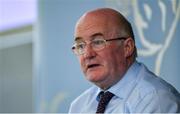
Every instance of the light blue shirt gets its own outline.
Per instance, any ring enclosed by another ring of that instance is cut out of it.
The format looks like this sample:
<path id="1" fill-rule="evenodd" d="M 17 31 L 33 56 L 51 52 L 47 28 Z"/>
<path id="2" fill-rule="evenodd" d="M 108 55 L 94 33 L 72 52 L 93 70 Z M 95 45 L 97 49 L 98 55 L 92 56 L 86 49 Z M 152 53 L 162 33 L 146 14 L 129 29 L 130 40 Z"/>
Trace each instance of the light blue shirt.
<path id="1" fill-rule="evenodd" d="M 147 113 L 167 113 L 172 112 L 170 113 L 180 112 L 180 96 L 178 92 L 169 84 L 159 77 L 156 76 L 146 68 L 143 64 L 136 62 L 133 63 L 133 64 L 128 70 L 122 79 L 117 83 L 107 90 L 111 92 L 116 95 L 113 97 L 109 103 L 106 108 L 105 113 L 142 113 L 140 112 Z M 70 107 L 69 113 L 95 113 L 98 103 L 98 95 L 101 90 L 101 89 L 96 86 L 93 86 L 80 95 L 80 96 L 73 101 Z"/>

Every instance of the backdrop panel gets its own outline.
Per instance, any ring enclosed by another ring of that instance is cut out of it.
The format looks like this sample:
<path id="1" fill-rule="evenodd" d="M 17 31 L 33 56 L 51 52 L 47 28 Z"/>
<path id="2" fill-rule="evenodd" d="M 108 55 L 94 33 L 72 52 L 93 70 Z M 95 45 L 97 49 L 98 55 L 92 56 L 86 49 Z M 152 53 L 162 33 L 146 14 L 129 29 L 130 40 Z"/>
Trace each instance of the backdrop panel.
<path id="1" fill-rule="evenodd" d="M 177 51 L 180 49 L 180 45 L 177 44 L 180 42 L 179 36 L 180 32 L 179 14 L 180 16 L 180 1 L 172 0 L 139 0 L 141 1 L 133 0 L 78 0 L 74 1 L 70 0 L 39 0 L 38 4 L 38 24 L 36 28 L 36 37 L 34 40 L 34 84 L 34 93 L 36 100 L 36 112 L 67 112 L 71 101 L 91 85 L 88 81 L 86 81 L 80 69 L 77 58 L 71 51 L 71 46 L 73 42 L 73 33 L 75 24 L 77 20 L 82 14 L 88 10 L 100 7 L 111 7 L 116 9 L 123 13 L 129 20 L 132 24 L 134 29 L 138 51 L 139 56 L 137 60 L 144 62 L 150 69 L 180 90 L 180 83 L 179 85 L 180 78 L 178 74 L 180 73 L 180 60 L 177 58 L 180 58 L 180 53 Z"/>

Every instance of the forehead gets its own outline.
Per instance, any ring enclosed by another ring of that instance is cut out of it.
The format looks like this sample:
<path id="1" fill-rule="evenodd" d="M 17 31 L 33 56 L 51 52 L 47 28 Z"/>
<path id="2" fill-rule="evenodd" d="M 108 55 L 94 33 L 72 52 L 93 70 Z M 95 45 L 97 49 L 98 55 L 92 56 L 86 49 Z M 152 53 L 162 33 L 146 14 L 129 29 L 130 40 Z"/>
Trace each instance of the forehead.
<path id="1" fill-rule="evenodd" d="M 89 37 L 95 34 L 99 33 L 103 34 L 107 32 L 105 31 L 108 31 L 107 23 L 102 22 L 104 21 L 95 20 L 91 20 L 93 21 L 88 21 L 81 23 L 78 24 L 75 30 L 75 37 Z"/>
<path id="2" fill-rule="evenodd" d="M 104 39 L 104 35 L 101 33 L 94 33 L 96 34 L 92 34 L 89 38 L 90 41 L 96 39 L 100 39 L 98 38 Z M 75 41 L 81 41 L 86 39 L 82 37 L 75 37 Z"/>
<path id="3" fill-rule="evenodd" d="M 109 19 L 104 17 L 105 16 L 90 15 L 92 16 L 87 15 L 89 16 L 85 16 L 80 19 L 77 24 L 75 28 L 75 34 L 74 32 L 75 39 L 77 38 L 88 39 L 92 38 L 96 35 L 98 34 L 99 35 L 107 36 L 107 35 L 113 31 L 111 31 L 112 29 L 115 25 L 112 24 L 111 21 L 107 20 Z"/>

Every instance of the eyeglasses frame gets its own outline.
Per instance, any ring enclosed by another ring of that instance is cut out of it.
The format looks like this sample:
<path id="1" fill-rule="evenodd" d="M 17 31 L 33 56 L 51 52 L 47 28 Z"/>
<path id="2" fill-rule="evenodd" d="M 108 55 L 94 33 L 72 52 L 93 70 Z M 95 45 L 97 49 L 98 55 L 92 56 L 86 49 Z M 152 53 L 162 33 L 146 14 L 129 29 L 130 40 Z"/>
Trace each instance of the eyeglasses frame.
<path id="1" fill-rule="evenodd" d="M 129 38 L 127 37 L 117 37 L 119 38 L 106 39 L 103 39 L 105 42 L 106 45 L 106 42 L 117 40 L 125 40 Z M 74 51 L 76 48 L 74 44 L 71 49 L 72 49 L 73 52 L 77 55 L 83 55 L 85 53 L 79 54 L 78 54 Z"/>

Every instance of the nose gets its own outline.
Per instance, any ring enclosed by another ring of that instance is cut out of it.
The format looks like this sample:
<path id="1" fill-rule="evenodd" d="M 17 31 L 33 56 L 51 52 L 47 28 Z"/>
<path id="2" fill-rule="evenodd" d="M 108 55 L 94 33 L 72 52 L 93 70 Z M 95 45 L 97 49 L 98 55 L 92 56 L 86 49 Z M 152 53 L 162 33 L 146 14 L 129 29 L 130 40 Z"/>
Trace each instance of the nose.
<path id="1" fill-rule="evenodd" d="M 91 45 L 86 45 L 85 51 L 84 55 L 83 53 L 84 58 L 89 59 L 93 59 L 96 55 L 96 53 L 93 49 Z"/>

